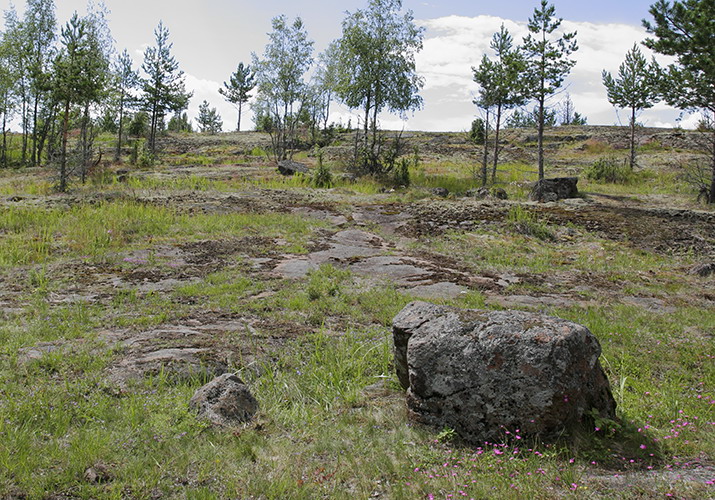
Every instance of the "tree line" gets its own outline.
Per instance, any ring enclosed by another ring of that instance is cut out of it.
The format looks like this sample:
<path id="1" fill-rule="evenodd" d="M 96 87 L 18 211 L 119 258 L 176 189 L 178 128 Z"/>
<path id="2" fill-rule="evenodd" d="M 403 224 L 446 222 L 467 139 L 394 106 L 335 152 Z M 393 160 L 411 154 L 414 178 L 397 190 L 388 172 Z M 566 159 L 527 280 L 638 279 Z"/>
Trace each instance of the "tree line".
<path id="1" fill-rule="evenodd" d="M 65 189 L 69 176 L 78 174 L 83 180 L 99 156 L 94 144 L 98 131 L 116 132 L 115 159 L 119 159 L 128 134 L 145 137 L 146 158 L 150 161 L 157 153 L 157 136 L 165 130 L 191 131 L 192 127 L 185 112 L 192 94 L 186 90 L 184 75 L 171 52 L 168 29 L 160 22 L 154 33 L 155 43 L 145 50 L 141 68 L 134 68 L 127 50 L 116 54 L 103 5 L 90 3 L 85 16 L 74 15 L 58 32 L 53 0 L 28 0 L 22 19 L 13 8 L 5 13 L 5 28 L 0 37 L 0 112 L 2 116 L 1 166 L 52 164 L 58 167 L 61 189 Z M 250 100 L 257 128 L 270 133 L 275 160 L 289 159 L 307 129 L 311 143 L 328 144 L 336 127 L 329 123 L 330 103 L 339 102 L 359 112 L 352 164 L 359 172 L 383 176 L 399 168 L 400 144 L 389 145 L 379 129 L 379 113 L 386 111 L 403 116 L 422 107 L 423 78 L 416 72 L 415 57 L 422 48 L 424 29 L 416 25 L 412 11 L 403 11 L 401 0 L 367 0 L 367 7 L 346 13 L 341 36 L 317 56 L 301 18 L 274 17 L 269 40 L 262 54 L 252 53 L 250 66 L 242 62 L 218 91 L 238 110 L 238 131 L 244 107 Z M 484 55 L 472 74 L 479 88 L 475 102 L 484 117 L 473 131 L 483 144 L 481 181 L 487 184 L 489 162 L 493 180 L 499 160 L 501 126 L 535 126 L 537 133 L 539 179 L 545 177 L 544 131 L 556 118 L 549 99 L 560 91 L 575 62 L 572 56 L 578 50 L 577 33 L 564 33 L 552 3 L 540 0 L 528 22 L 528 33 L 519 46 L 503 25 L 490 41 L 491 55 Z M 715 6 L 711 0 L 657 1 L 648 9 L 653 21 L 642 21 L 650 36 L 643 44 L 656 52 L 676 58 L 667 68 L 645 59 L 637 44 L 629 51 L 616 76 L 602 72 L 609 102 L 630 112 L 630 167 L 636 164 L 636 129 L 638 113 L 660 100 L 684 110 L 704 112 L 712 174 L 706 198 L 715 203 L 715 88 L 712 84 L 715 61 L 712 22 Z M 205 101 L 199 106 L 198 126 L 202 132 L 217 133 L 224 127 L 219 113 Z M 8 128 L 13 119 L 21 124 L 19 158 L 9 159 Z M 563 123 L 585 124 L 568 97 L 563 110 Z"/>

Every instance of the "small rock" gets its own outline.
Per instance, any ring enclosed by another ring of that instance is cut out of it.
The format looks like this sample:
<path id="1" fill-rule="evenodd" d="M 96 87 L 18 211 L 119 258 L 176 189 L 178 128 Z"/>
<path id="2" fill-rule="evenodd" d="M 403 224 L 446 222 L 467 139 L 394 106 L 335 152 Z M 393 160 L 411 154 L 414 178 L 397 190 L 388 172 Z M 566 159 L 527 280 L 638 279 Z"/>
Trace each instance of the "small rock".
<path id="1" fill-rule="evenodd" d="M 196 391 L 189 403 L 190 407 L 198 412 L 198 416 L 218 426 L 227 426 L 239 424 L 250 421 L 258 410 L 258 403 L 246 385 L 236 376 L 236 375 L 228 373 L 218 377 Z"/>
<path id="2" fill-rule="evenodd" d="M 98 464 L 86 469 L 84 473 L 84 478 L 87 482 L 96 484 L 99 483 L 106 482 L 111 480 L 111 476 L 109 470 L 107 466 L 103 464 Z"/>
<path id="3" fill-rule="evenodd" d="M 283 160 L 278 163 L 278 170 L 282 175 L 287 176 L 292 176 L 298 173 L 308 173 L 309 169 L 307 165 L 291 160 Z"/>
<path id="4" fill-rule="evenodd" d="M 123 169 L 121 169 L 116 171 L 117 181 L 121 183 L 123 183 L 127 181 L 129 174 L 129 170 Z"/>
<path id="5" fill-rule="evenodd" d="M 495 198 L 501 200 L 507 200 L 508 196 L 506 192 L 503 188 L 493 188 L 491 192 L 491 195 Z"/>
<path id="6" fill-rule="evenodd" d="M 705 263 L 699 264 L 693 267 L 690 271 L 690 275 L 696 275 L 702 277 L 708 277 L 715 274 L 715 261 L 710 263 Z"/>
<path id="7" fill-rule="evenodd" d="M 449 194 L 449 190 L 445 188 L 441 187 L 437 187 L 430 189 L 430 191 L 433 195 L 441 197 L 447 197 Z"/>

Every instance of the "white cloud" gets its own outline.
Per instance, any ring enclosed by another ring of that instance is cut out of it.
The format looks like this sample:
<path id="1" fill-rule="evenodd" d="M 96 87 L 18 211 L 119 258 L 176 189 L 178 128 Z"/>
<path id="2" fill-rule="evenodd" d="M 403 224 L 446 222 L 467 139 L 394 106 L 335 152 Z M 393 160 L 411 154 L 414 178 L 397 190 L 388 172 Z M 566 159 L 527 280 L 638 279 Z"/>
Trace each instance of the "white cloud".
<path id="1" fill-rule="evenodd" d="M 187 111 L 189 118 L 193 120 L 195 130 L 196 128 L 196 118 L 198 115 L 198 109 L 201 103 L 205 100 L 209 103 L 210 107 L 215 107 L 221 116 L 223 123 L 223 131 L 232 131 L 236 129 L 238 115 L 238 111 L 232 104 L 228 103 L 218 91 L 223 83 L 205 79 L 200 79 L 190 74 L 186 74 L 186 90 L 194 92 Z M 253 126 L 252 122 L 250 122 L 251 112 L 250 107 L 244 104 L 242 112 L 242 131 Z"/>
<path id="2" fill-rule="evenodd" d="M 426 29 L 424 49 L 417 57 L 417 70 L 425 79 L 425 86 L 422 92 L 426 107 L 409 120 L 409 128 L 415 130 L 465 130 L 478 111 L 471 102 L 478 88 L 472 79 L 472 67 L 478 65 L 483 54 L 493 55 L 488 43 L 503 23 L 513 36 L 515 44 L 520 44 L 527 33 L 526 23 L 490 16 L 465 17 L 460 15 L 420 21 Z M 579 49 L 573 56 L 577 63 L 565 83 L 564 92 L 552 98 L 552 104 L 558 103 L 568 92 L 578 112 L 588 117 L 589 123 L 610 125 L 617 121 L 615 110 L 608 101 L 601 74 L 604 69 L 615 74 L 627 51 L 646 37 L 645 31 L 639 26 L 612 23 L 608 24 L 564 21 L 561 30 L 576 31 Z M 652 123 L 674 123 L 679 111 L 662 104 L 643 112 L 639 120 Z M 640 46 L 647 58 L 653 56 L 649 50 Z M 659 62 L 670 62 L 667 58 L 658 57 Z"/>

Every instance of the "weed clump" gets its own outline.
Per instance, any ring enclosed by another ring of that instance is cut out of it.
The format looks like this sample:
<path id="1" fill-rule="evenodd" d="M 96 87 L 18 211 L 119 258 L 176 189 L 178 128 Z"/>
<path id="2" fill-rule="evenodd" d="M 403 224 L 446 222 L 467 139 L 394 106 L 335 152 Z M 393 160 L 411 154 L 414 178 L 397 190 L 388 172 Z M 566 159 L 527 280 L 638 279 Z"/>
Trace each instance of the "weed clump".
<path id="1" fill-rule="evenodd" d="M 599 159 L 590 167 L 585 172 L 586 178 L 593 181 L 609 183 L 626 184 L 632 183 L 637 177 L 624 161 L 620 161 L 613 157 L 604 157 Z"/>
<path id="2" fill-rule="evenodd" d="M 324 164 L 322 151 L 318 149 L 317 154 L 318 163 L 317 167 L 314 172 L 312 178 L 312 183 L 314 187 L 319 188 L 328 188 L 332 187 L 333 183 L 332 174 L 329 167 Z"/>
<path id="3" fill-rule="evenodd" d="M 541 240 L 553 240 L 554 236 L 552 232 L 545 223 L 541 221 L 532 213 L 519 205 L 515 205 L 510 210 L 507 216 L 507 226 L 513 231 L 523 235 L 534 237 Z"/>

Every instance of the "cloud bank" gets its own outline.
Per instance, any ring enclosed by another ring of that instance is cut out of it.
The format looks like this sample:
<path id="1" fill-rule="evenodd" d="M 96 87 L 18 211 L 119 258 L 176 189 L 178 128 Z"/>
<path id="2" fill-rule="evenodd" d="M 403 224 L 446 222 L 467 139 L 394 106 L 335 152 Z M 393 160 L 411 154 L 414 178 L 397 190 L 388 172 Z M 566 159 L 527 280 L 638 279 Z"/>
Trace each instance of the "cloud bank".
<path id="1" fill-rule="evenodd" d="M 472 78 L 472 67 L 478 66 L 483 54 L 493 55 L 489 45 L 493 34 L 504 24 L 512 35 L 516 44 L 521 44 L 528 31 L 526 23 L 487 15 L 468 17 L 452 15 L 418 22 L 426 29 L 423 51 L 416 56 L 417 72 L 425 78 L 425 86 L 421 93 L 425 106 L 404 122 L 394 115 L 383 114 L 380 119 L 382 128 L 439 131 L 466 131 L 479 112 L 472 102 L 478 89 Z M 614 109 L 608 101 L 601 75 L 603 69 L 616 74 L 628 50 L 645 39 L 647 35 L 643 28 L 629 24 L 577 22 L 563 20 L 562 30 L 567 32 L 576 31 L 579 50 L 573 54 L 576 64 L 565 82 L 562 92 L 552 97 L 550 104 L 556 106 L 569 95 L 579 113 L 587 117 L 589 124 L 600 125 L 627 124 L 629 113 Z M 224 119 L 224 130 L 234 130 L 236 110 L 217 93 L 221 82 L 202 80 L 187 74 L 187 87 L 195 92 L 188 115 L 195 117 L 201 100 L 205 99 L 218 108 Z M 640 115 L 639 121 L 648 126 L 669 127 L 676 125 L 680 112 L 664 104 L 660 103 Z M 358 115 L 336 105 L 330 119 L 346 123 L 350 117 L 355 125 Z M 685 127 L 694 127 L 698 116 L 686 116 L 680 124 Z M 662 63 L 669 63 L 672 59 L 657 55 L 655 59 Z M 647 58 L 654 56 L 647 48 L 639 46 Z M 249 127 L 250 111 L 246 108 L 246 122 Z"/>

